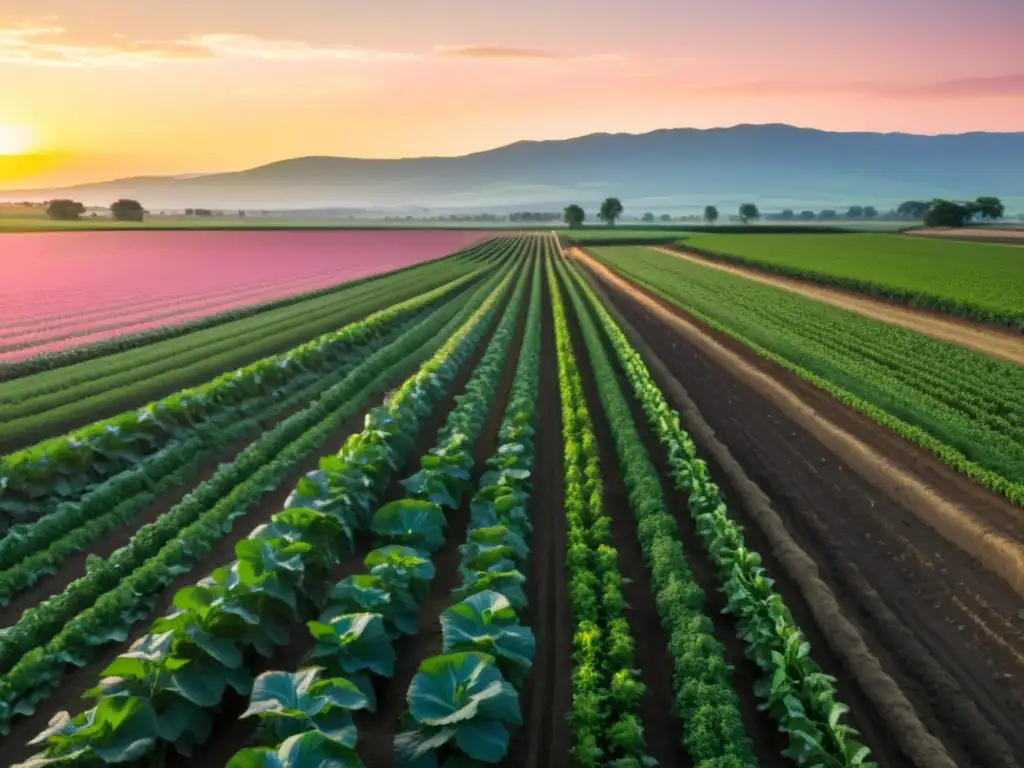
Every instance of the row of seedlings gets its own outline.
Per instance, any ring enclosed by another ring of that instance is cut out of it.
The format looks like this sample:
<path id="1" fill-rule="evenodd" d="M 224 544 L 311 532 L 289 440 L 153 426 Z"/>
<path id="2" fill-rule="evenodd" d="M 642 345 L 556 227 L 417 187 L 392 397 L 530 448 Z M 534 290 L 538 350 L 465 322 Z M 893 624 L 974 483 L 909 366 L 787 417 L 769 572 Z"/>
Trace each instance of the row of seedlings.
<path id="1" fill-rule="evenodd" d="M 53 511 L 61 501 L 78 499 L 83 492 L 155 455 L 164 447 L 254 398 L 271 397 L 297 379 L 304 382 L 306 372 L 330 372 L 350 351 L 364 348 L 368 342 L 409 319 L 413 314 L 480 277 L 483 267 L 416 298 L 395 304 L 356 322 L 300 345 L 284 353 L 266 357 L 203 384 L 171 394 L 144 407 L 90 424 L 73 432 L 0 457 L 0 528 L 32 521 Z M 499 257 L 514 247 L 514 239 L 501 238 L 476 246 L 473 250 Z M 169 459 L 161 455 L 165 467 Z"/>
<path id="2" fill-rule="evenodd" d="M 365 430 L 350 437 L 338 454 L 322 459 L 320 470 L 302 479 L 283 510 L 236 545 L 237 561 L 174 595 L 174 612 L 163 618 L 106 669 L 98 686 L 88 693 L 98 704 L 73 718 L 63 712 L 33 742 L 44 746 L 40 759 L 58 761 L 72 757 L 101 764 L 127 761 L 173 748 L 185 755 L 209 738 L 213 716 L 228 686 L 247 696 L 253 683 L 249 667 L 258 662 L 253 653 L 266 657 L 288 642 L 288 627 L 295 621 L 314 614 L 325 603 L 330 571 L 353 540 L 403 457 L 407 455 L 426 415 L 435 407 L 487 330 L 511 283 L 512 273 L 506 274 L 479 305 L 470 305 L 435 337 L 445 342 L 388 401 L 367 413 Z M 198 546 L 197 540 L 182 536 L 178 547 Z"/>
<path id="3" fill-rule="evenodd" d="M 658 473 L 649 457 L 597 330 L 574 283 L 566 280 L 567 292 L 576 312 L 592 366 L 602 406 L 608 418 L 631 507 L 637 520 L 637 531 L 646 565 L 649 571 L 659 617 L 668 638 L 668 650 L 672 658 L 676 714 L 680 720 L 682 740 L 696 767 L 735 768 L 754 768 L 757 764 L 751 741 L 744 726 L 723 647 L 714 637 L 714 627 L 705 612 L 704 594 L 690 570 L 674 518 L 667 510 Z M 564 266 L 558 265 L 565 279 Z"/>
<path id="4" fill-rule="evenodd" d="M 419 604 L 426 596 L 436 572 L 431 557 L 445 542 L 445 508 L 457 509 L 473 468 L 472 448 L 480 432 L 498 386 L 505 360 L 509 352 L 524 291 L 520 281 L 487 349 L 442 428 L 434 447 L 420 460 L 421 470 L 402 481 L 407 496 L 378 508 L 366 522 L 378 546 L 364 560 L 366 572 L 348 576 L 333 586 L 318 620 L 307 623 L 315 644 L 306 659 L 311 664 L 295 672 L 275 671 L 265 673 L 255 680 L 249 708 L 242 716 L 260 717 L 259 737 L 265 746 L 245 748 L 233 757 L 230 767 L 269 765 L 301 753 L 304 760 L 331 760 L 342 766 L 362 766 L 356 750 L 358 734 L 351 712 L 358 710 L 376 711 L 376 700 L 371 676 L 391 678 L 397 657 L 392 643 L 401 636 L 419 633 Z"/>
<path id="5" fill-rule="evenodd" d="M 574 270 L 574 275 L 616 353 L 637 401 L 641 404 L 649 425 L 667 449 L 671 475 L 677 487 L 689 495 L 688 506 L 708 556 L 715 567 L 720 586 L 728 598 L 728 611 L 737 617 L 738 635 L 747 646 L 747 654 L 763 672 L 754 692 L 790 742 L 785 754 L 801 766 L 822 766 L 826 768 L 865 768 L 873 765 L 870 749 L 858 741 L 859 733 L 844 721 L 849 708 L 837 699 L 836 679 L 824 673 L 812 657 L 810 645 L 765 571 L 760 555 L 746 546 L 741 527 L 732 520 L 718 486 L 711 479 L 706 463 L 698 457 L 696 446 L 681 425 L 678 414 L 671 409 L 640 355 L 588 285 Z"/>
<path id="6" fill-rule="evenodd" d="M 528 554 L 529 520 L 526 509 L 531 492 L 530 478 L 536 454 L 533 439 L 540 368 L 541 320 L 541 273 L 539 256 L 533 270 L 525 332 L 509 399 L 499 433 L 499 448 L 486 462 L 487 469 L 472 500 L 466 540 L 460 547 L 460 586 L 452 593 L 453 604 L 441 614 L 442 654 L 423 660 L 407 691 L 408 708 L 399 725 L 395 741 L 396 765 L 423 766 L 446 764 L 448 758 L 474 760 L 489 764 L 499 763 L 507 755 L 511 727 L 522 723 L 518 694 L 533 664 L 536 641 L 530 628 L 521 625 L 516 612 L 526 607 L 522 568 Z"/>
<path id="7" fill-rule="evenodd" d="M 618 760 L 648 763 L 643 727 L 636 712 L 645 688 L 638 678 L 634 660 L 635 643 L 627 623 L 617 551 L 611 544 L 610 519 L 605 512 L 597 442 L 569 332 L 565 309 L 551 262 L 546 265 L 553 309 L 563 424 L 567 553 L 566 566 L 570 569 L 569 598 L 574 623 L 571 727 L 574 759 L 584 767 L 609 765 Z"/>

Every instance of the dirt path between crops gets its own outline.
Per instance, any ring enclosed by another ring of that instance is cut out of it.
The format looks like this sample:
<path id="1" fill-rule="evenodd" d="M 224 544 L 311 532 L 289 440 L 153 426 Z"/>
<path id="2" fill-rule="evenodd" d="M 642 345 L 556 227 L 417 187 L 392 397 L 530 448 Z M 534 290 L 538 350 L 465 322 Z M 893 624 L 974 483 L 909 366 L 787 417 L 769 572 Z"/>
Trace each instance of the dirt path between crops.
<path id="1" fill-rule="evenodd" d="M 759 527 L 768 531 L 772 517 L 780 523 L 771 544 L 779 558 L 800 559 L 788 551 L 794 541 L 808 556 L 793 576 L 813 607 L 816 623 L 889 727 L 891 739 L 922 768 L 939 764 L 932 745 L 911 727 L 920 720 L 943 744 L 957 766 L 1009 768 L 1024 763 L 1024 736 L 1017 725 L 1024 717 L 1024 601 L 995 573 L 963 550 L 980 547 L 966 535 L 935 534 L 944 525 L 939 509 L 970 525 L 986 515 L 977 487 L 948 470 L 943 485 L 928 487 L 906 454 L 910 446 L 891 441 L 885 431 L 786 371 L 642 291 L 584 255 L 580 259 L 605 286 L 612 304 L 653 348 L 675 381 L 674 405 L 706 425 L 703 436 L 690 426 L 705 453 L 709 441 L 723 441 L 740 469 L 758 485 L 739 498 Z"/>
<path id="2" fill-rule="evenodd" d="M 752 267 L 742 267 L 717 261 L 680 248 L 650 246 L 653 250 L 708 267 L 740 276 L 760 283 L 777 287 L 850 311 L 866 317 L 910 330 L 990 356 L 1024 366 L 1024 336 L 960 319 L 944 316 L 862 296 L 846 291 L 818 286 L 806 281 L 773 275 Z"/>
<path id="3" fill-rule="evenodd" d="M 544 768 L 566 764 L 572 747 L 567 716 L 571 709 L 572 640 L 573 628 L 568 597 L 566 566 L 566 524 L 563 505 L 564 491 L 562 425 L 552 307 L 546 273 L 542 287 L 542 309 L 541 366 L 537 410 L 536 452 L 532 498 L 529 507 L 532 529 L 529 554 L 525 572 L 528 604 L 521 617 L 522 624 L 533 629 L 536 642 L 534 665 L 520 693 L 524 724 L 513 735 L 509 753 L 503 765 L 513 768 Z"/>
<path id="4" fill-rule="evenodd" d="M 968 242 L 982 242 L 1019 245 L 1024 245 L 1024 228 L 1013 228 L 997 229 L 993 228 L 977 229 L 955 228 L 923 228 L 904 232 L 903 234 L 910 236 L 935 238 Z"/>

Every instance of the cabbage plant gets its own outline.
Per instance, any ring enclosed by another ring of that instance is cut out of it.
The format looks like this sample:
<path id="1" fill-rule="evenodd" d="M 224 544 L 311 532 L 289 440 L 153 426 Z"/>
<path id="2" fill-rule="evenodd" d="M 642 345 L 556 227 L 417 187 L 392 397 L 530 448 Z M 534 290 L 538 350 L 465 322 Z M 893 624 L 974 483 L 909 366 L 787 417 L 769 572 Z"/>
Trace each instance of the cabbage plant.
<path id="1" fill-rule="evenodd" d="M 366 613 L 357 613 L 339 616 L 326 623 L 311 621 L 307 625 L 316 643 L 310 655 L 311 659 L 323 663 L 332 674 L 353 674 L 366 671 L 388 678 L 393 675 L 396 655 L 386 631 L 383 618 L 380 614 Z"/>
<path id="2" fill-rule="evenodd" d="M 410 685 L 407 696 L 409 709 L 402 719 L 395 740 L 396 765 L 427 768 L 439 765 L 442 758 L 462 756 L 489 764 L 499 763 L 508 752 L 510 726 L 520 725 L 522 721 L 517 692 L 503 677 L 492 656 L 475 651 L 437 656 L 423 660 Z"/>
<path id="3" fill-rule="evenodd" d="M 306 768 L 310 766 L 321 766 L 333 768 L 364 768 L 364 765 L 353 748 L 342 745 L 319 731 L 309 731 L 289 738 L 276 748 L 248 748 L 237 752 L 227 764 L 227 768 Z"/>
<path id="4" fill-rule="evenodd" d="M 505 677 L 519 688 L 532 667 L 536 646 L 534 634 L 528 627 L 522 626 L 507 597 L 490 590 L 480 592 L 452 606 L 441 614 L 440 620 L 442 629 L 444 653 L 476 651 L 493 656 Z"/>
<path id="5" fill-rule="evenodd" d="M 358 734 L 350 712 L 362 709 L 376 711 L 376 701 L 351 681 L 341 677 L 321 679 L 322 667 L 308 667 L 295 672 L 270 671 L 262 674 L 254 681 L 249 707 L 240 717 L 258 716 L 265 731 L 275 744 L 307 731 L 318 731 L 342 746 L 355 749 Z"/>
<path id="6" fill-rule="evenodd" d="M 432 502 L 407 498 L 392 502 L 380 508 L 373 516 L 370 527 L 373 533 L 391 542 L 432 552 L 440 548 L 445 542 L 444 529 L 446 525 L 446 518 L 440 506 Z"/>

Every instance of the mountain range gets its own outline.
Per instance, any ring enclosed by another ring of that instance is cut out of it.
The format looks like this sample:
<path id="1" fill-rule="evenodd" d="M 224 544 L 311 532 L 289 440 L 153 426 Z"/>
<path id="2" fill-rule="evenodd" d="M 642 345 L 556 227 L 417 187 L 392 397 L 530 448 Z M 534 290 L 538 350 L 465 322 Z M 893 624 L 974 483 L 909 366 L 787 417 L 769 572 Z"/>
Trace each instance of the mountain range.
<path id="1" fill-rule="evenodd" d="M 1024 132 L 941 135 L 825 131 L 780 124 L 767 124 L 708 129 L 665 129 L 642 134 L 600 133 L 562 140 L 526 141 L 463 156 L 396 159 L 362 159 L 339 157 L 298 157 L 240 171 L 175 177 L 136 177 L 56 189 L 23 190 L 0 193 L 7 200 L 40 200 L 70 196 L 89 205 L 106 205 L 120 196 L 138 199 L 151 211 L 199 207 L 263 209 L 356 208 L 383 212 L 557 210 L 572 201 L 592 210 L 607 195 L 620 197 L 628 209 L 693 212 L 709 202 L 728 207 L 751 201 L 767 209 L 774 207 L 812 208 L 864 204 L 886 207 L 910 198 L 1001 196 L 1013 211 L 1024 207 Z"/>

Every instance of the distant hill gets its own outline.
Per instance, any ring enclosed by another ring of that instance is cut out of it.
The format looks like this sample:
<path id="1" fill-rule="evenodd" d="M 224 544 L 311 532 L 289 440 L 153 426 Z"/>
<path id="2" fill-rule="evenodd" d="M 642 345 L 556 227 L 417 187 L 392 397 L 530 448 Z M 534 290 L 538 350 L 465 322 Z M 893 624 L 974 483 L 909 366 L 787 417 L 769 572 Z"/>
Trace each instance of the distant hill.
<path id="1" fill-rule="evenodd" d="M 696 209 L 709 202 L 730 207 L 749 200 L 765 207 L 820 207 L 858 203 L 886 206 L 911 197 L 995 195 L 1024 202 L 1024 132 L 929 135 L 829 132 L 777 124 L 712 129 L 666 129 L 643 134 L 594 134 L 566 140 L 525 141 L 465 156 L 398 159 L 358 159 L 335 157 L 306 157 L 284 160 L 248 170 L 186 177 L 139 177 L 65 188 L 0 193 L 2 199 L 39 200 L 67 194 L 90 204 L 106 204 L 118 197 L 139 198 L 150 210 L 192 207 L 262 209 L 336 207 L 449 210 L 558 209 L 572 201 L 592 210 L 605 195 L 622 197 L 628 211 Z"/>

